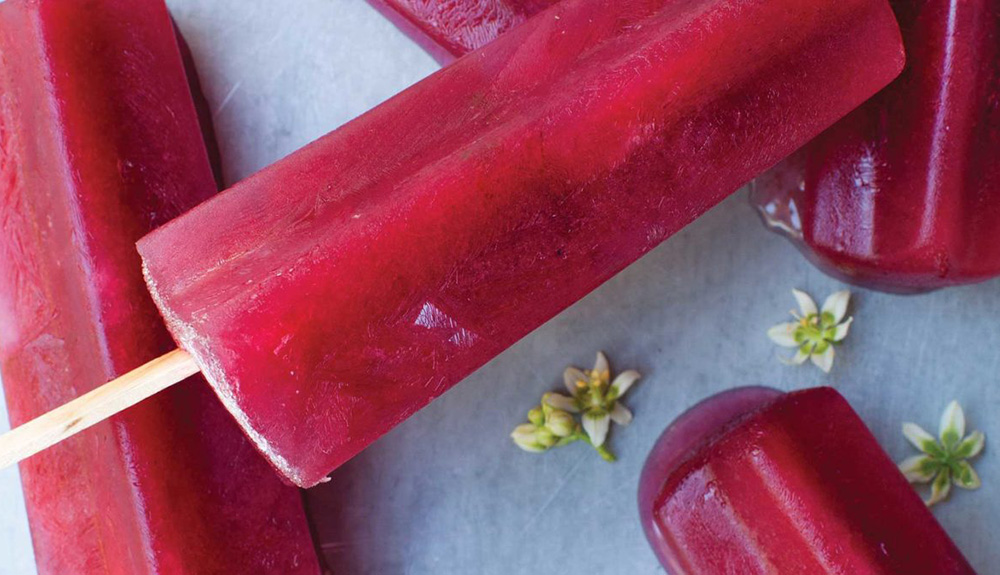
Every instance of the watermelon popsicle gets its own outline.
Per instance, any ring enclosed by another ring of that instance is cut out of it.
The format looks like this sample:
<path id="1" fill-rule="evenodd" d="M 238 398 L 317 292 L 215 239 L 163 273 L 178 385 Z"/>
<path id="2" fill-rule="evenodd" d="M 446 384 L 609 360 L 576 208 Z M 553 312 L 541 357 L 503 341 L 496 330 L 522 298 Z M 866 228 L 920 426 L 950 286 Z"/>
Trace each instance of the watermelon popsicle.
<path id="1" fill-rule="evenodd" d="M 0 369 L 12 423 L 20 423 L 159 355 L 174 345 L 143 283 L 135 241 L 144 234 L 216 193 L 175 33 L 163 0 L 8 0 L 0 5 Z M 20 468 L 38 573 L 62 575 L 264 573 L 315 575 L 320 571 L 298 492 L 280 483 L 200 378 L 195 378 L 22 464 Z"/>
<path id="2" fill-rule="evenodd" d="M 800 3 L 787 0 L 669 2 L 664 0 L 571 0 L 553 8 L 326 137 L 257 174 L 140 241 L 149 287 L 179 345 L 191 353 L 237 421 L 276 467 L 297 485 L 309 486 L 479 366 L 597 286 L 876 92 L 901 70 L 903 56 L 897 27 L 885 0 Z"/>
<path id="3" fill-rule="evenodd" d="M 974 575 L 974 571 L 910 485 L 845 399 L 832 388 L 819 388 L 785 394 L 764 388 L 743 388 L 719 394 L 694 407 L 668 428 L 652 451 L 640 478 L 639 505 L 643 526 L 655 552 L 672 575 L 787 574 L 847 573 L 861 575 Z"/>

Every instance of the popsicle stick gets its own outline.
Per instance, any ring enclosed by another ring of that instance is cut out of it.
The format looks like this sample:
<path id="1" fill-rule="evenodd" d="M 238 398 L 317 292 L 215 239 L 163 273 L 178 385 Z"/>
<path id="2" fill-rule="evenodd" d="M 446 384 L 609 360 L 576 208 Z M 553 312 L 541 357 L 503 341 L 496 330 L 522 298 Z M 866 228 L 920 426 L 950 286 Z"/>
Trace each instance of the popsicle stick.
<path id="1" fill-rule="evenodd" d="M 200 371 L 192 356 L 183 350 L 177 349 L 150 362 L 0 436 L 0 469 L 6 468 L 59 442 L 144 400 Z"/>

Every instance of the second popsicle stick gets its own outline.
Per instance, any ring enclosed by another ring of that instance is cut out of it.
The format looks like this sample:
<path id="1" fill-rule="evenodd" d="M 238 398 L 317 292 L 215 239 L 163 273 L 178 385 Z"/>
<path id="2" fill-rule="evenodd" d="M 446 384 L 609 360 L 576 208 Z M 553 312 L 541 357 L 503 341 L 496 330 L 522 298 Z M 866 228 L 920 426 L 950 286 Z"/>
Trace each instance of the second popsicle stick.
<path id="1" fill-rule="evenodd" d="M 5 468 L 58 443 L 144 400 L 200 371 L 192 356 L 183 350 L 178 349 L 164 355 L 0 436 L 0 469 Z"/>

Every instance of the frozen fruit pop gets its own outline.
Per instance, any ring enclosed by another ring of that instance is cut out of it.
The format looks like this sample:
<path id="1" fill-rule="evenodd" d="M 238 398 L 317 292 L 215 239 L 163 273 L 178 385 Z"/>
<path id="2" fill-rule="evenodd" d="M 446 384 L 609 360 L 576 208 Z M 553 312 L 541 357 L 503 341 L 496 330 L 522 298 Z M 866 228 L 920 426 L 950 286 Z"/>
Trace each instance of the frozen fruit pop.
<path id="1" fill-rule="evenodd" d="M 849 282 L 886 291 L 914 292 L 982 281 L 1000 274 L 1000 0 L 899 0 L 891 3 L 901 25 L 908 54 L 907 69 L 895 83 L 770 173 L 755 185 L 754 201 L 767 223 L 790 237 L 803 252 L 823 270 Z"/>
<path id="2" fill-rule="evenodd" d="M 883 87 L 903 66 L 898 28 L 885 0 L 803 2 L 780 0 L 670 2 L 665 0 L 570 0 L 554 7 L 330 135 L 257 174 L 140 241 L 149 286 L 179 345 L 192 354 L 232 413 L 273 464 L 296 484 L 309 486 L 485 362 L 597 286 Z"/>
<path id="3" fill-rule="evenodd" d="M 381 12 L 440 62 L 446 64 L 458 57 L 481 47 L 532 16 L 560 0 L 367 0 L 371 5 Z"/>
<path id="4" fill-rule="evenodd" d="M 211 196 L 216 190 L 174 33 L 163 0 L 8 0 L 0 6 L 0 369 L 12 423 L 24 422 L 172 348 L 172 341 L 144 285 L 134 242 L 150 230 Z M 117 575 L 257 573 L 317 574 L 319 569 L 298 492 L 281 484 L 201 380 L 191 380 L 22 464 L 21 471 L 38 571 L 42 575 Z"/>
<path id="5" fill-rule="evenodd" d="M 796 0 L 570 0 L 553 7 L 351 123 L 259 173 L 143 239 L 139 244 L 150 289 L 182 350 L 165 359 L 164 365 L 202 370 L 240 425 L 278 470 L 298 485 L 309 486 L 511 344 L 580 298 L 858 105 L 898 74 L 903 58 L 898 28 L 885 0 L 834 0 L 805 3 Z M 153 393 L 170 378 L 156 378 L 134 388 L 130 380 L 108 384 Z M 49 420 L 36 423 L 40 429 L 63 431 Z M 32 438 L 35 426 L 11 433 Z"/>
<path id="6" fill-rule="evenodd" d="M 668 428 L 652 451 L 640 479 L 639 502 L 641 519 L 651 545 L 671 575 L 795 575 L 840 574 L 863 575 L 974 575 L 974 571 L 879 444 L 841 395 L 829 387 L 784 394 L 764 388 L 745 388 L 722 393 L 691 409 Z"/>

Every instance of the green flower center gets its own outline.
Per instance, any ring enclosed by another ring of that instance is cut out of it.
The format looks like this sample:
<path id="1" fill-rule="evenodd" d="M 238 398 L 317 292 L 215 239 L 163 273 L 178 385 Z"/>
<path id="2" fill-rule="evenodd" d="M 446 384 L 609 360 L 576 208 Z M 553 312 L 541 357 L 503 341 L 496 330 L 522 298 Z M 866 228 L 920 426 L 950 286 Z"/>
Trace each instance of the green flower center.
<path id="1" fill-rule="evenodd" d="M 800 346 L 804 353 L 824 353 L 829 346 L 835 339 L 836 325 L 834 317 L 829 313 L 811 314 L 799 320 L 799 325 L 796 329 L 794 335 L 795 340 Z"/>

